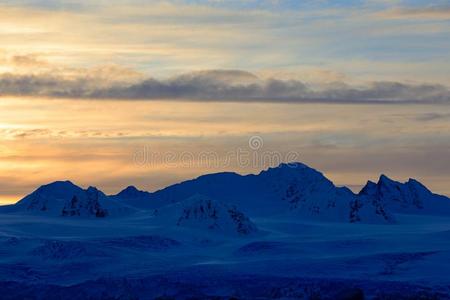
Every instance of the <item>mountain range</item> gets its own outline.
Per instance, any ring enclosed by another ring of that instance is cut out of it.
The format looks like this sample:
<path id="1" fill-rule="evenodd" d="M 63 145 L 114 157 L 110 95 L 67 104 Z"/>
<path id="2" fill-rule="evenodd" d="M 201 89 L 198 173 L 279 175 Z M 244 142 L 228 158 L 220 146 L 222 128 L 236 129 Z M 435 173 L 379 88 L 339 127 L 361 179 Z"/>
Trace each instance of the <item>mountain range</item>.
<path id="1" fill-rule="evenodd" d="M 59 181 L 42 186 L 13 205 L 0 207 L 0 211 L 19 214 L 35 214 L 66 218 L 104 218 L 146 215 L 161 222 L 169 222 L 169 226 L 195 228 L 201 227 L 210 230 L 232 231 L 244 235 L 256 232 L 258 228 L 252 223 L 251 218 L 269 218 L 274 217 L 299 218 L 305 220 L 328 222 L 373 223 L 396 223 L 396 214 L 412 214 L 441 215 L 450 214 L 450 199 L 445 196 L 434 194 L 418 181 L 410 178 L 406 183 L 397 182 L 382 174 L 377 183 L 369 181 L 360 192 L 356 194 L 346 187 L 337 187 L 320 172 L 301 163 L 284 163 L 276 167 L 262 171 L 258 174 L 242 175 L 230 172 L 210 174 L 169 186 L 156 192 L 146 192 L 130 186 L 115 195 L 107 195 L 93 187 L 83 189 L 69 181 Z"/>

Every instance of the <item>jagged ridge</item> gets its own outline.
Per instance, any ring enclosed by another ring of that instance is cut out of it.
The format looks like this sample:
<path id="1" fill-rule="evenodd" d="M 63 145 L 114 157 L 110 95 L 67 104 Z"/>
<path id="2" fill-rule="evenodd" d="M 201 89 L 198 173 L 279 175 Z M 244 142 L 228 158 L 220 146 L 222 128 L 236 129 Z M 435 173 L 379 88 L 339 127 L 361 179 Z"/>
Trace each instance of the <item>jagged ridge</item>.
<path id="1" fill-rule="evenodd" d="M 450 213 L 450 199 L 444 196 L 438 195 L 433 193 L 417 180 L 410 178 L 406 183 L 400 183 L 389 178 L 385 175 L 381 175 L 377 183 L 369 181 L 358 194 L 360 197 L 369 199 L 376 205 L 384 206 L 388 210 L 397 213 L 413 213 L 417 214 L 446 215 Z"/>
<path id="2" fill-rule="evenodd" d="M 450 214 L 450 198 L 434 194 L 416 180 L 411 179 L 404 183 L 395 182 L 383 174 L 377 183 L 369 182 L 357 195 L 345 187 L 337 187 L 320 172 L 301 163 L 289 163 L 265 170 L 256 175 L 241 175 L 231 172 L 204 175 L 192 180 L 173 185 L 153 193 L 138 190 L 135 186 L 130 186 L 114 196 L 107 196 L 93 187 L 84 190 L 69 181 L 59 181 L 39 188 L 6 211 L 23 211 L 33 213 L 68 216 L 84 216 L 103 217 L 111 215 L 126 215 L 135 211 L 152 211 L 175 203 L 179 203 L 198 193 L 228 207 L 236 207 L 248 213 L 249 217 L 261 217 L 282 216 L 288 214 L 302 218 L 323 221 L 343 222 L 388 223 L 396 222 L 393 213 Z M 241 214 L 235 213 L 234 217 L 239 218 Z"/>

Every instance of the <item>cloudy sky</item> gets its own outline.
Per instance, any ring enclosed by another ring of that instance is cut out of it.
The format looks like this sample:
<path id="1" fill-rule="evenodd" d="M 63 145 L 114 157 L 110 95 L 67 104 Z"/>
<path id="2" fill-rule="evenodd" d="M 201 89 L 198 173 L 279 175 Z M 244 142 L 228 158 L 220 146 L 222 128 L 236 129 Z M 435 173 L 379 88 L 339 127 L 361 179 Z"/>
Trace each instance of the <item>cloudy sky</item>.
<path id="1" fill-rule="evenodd" d="M 14 202 L 39 185 L 54 180 L 69 179 L 84 186 L 93 184 L 111 194 L 132 183 L 149 191 L 207 172 L 232 170 L 244 173 L 255 172 L 268 166 L 268 161 L 249 164 L 239 163 L 234 155 L 229 163 L 223 163 L 230 154 L 242 149 L 258 155 L 277 153 L 287 160 L 289 153 L 297 155 L 297 159 L 321 170 L 338 184 L 346 184 L 357 190 L 368 179 L 375 180 L 381 172 L 400 180 L 414 177 L 421 180 L 436 192 L 450 194 L 450 2 L 446 1 L 278 1 L 228 0 L 168 1 L 118 0 L 106 1 L 6 0 L 0 2 L 0 203 Z M 201 153 L 215 153 L 216 163 L 206 165 L 198 162 Z M 263 142 L 257 150 L 249 148 L 248 140 L 255 136 Z M 160 157 L 169 154 L 173 156 L 169 163 Z"/>

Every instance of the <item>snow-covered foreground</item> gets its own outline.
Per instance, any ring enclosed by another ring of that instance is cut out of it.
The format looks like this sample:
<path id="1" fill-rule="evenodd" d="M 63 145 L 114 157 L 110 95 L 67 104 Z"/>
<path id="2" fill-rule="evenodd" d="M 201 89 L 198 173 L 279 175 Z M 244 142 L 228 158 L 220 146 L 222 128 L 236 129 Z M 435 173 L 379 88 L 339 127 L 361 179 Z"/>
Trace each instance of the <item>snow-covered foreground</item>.
<path id="1" fill-rule="evenodd" d="M 2 214 L 0 218 L 1 237 L 0 242 L 0 274 L 2 298 L 22 298 L 26 295 L 45 299 L 62 297 L 66 299 L 78 295 L 90 295 L 96 298 L 130 295 L 143 298 L 195 296 L 200 297 L 212 296 L 244 298 L 262 297 L 271 298 L 323 295 L 335 299 L 336 293 L 365 294 L 368 298 L 387 294 L 412 295 L 424 294 L 442 299 L 450 298 L 450 245 L 450 218 L 398 215 L 401 223 L 393 225 L 300 222 L 295 220 L 259 219 L 253 220 L 259 228 L 258 234 L 238 238 L 190 230 L 175 230 L 153 224 L 146 216 L 118 219 L 69 220 L 58 217 L 26 216 L 15 214 Z"/>
<path id="2" fill-rule="evenodd" d="M 116 195 L 108 196 L 95 188 L 83 189 L 68 181 L 61 181 L 40 187 L 15 205 L 0 207 L 0 299 L 125 299 L 183 298 L 246 299 L 294 298 L 307 299 L 450 299 L 450 199 L 433 193 L 420 183 L 412 179 L 405 183 L 396 182 L 382 175 L 378 183 L 369 182 L 358 195 L 343 187 L 337 187 L 319 172 L 302 164 L 292 164 L 269 169 L 257 175 L 240 175 L 231 172 L 207 175 L 150 194 L 130 187 Z"/>

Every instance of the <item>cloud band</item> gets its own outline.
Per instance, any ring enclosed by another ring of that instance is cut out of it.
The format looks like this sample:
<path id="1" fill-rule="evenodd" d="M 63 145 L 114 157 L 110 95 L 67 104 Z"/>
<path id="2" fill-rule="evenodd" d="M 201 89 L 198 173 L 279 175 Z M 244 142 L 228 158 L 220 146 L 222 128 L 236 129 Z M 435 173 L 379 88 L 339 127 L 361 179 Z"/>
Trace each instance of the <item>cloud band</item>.
<path id="1" fill-rule="evenodd" d="M 326 84 L 320 87 L 314 87 L 301 81 L 272 78 L 262 79 L 248 72 L 235 70 L 213 70 L 184 74 L 168 79 L 161 80 L 153 78 L 140 79 L 132 82 L 115 80 L 110 82 L 104 79 L 90 76 L 65 77 L 48 74 L 34 75 L 28 75 L 6 74 L 0 75 L 0 96 L 32 96 L 56 98 L 103 99 L 151 100 L 156 99 L 250 102 L 272 102 L 295 103 L 307 102 L 334 103 L 450 103 L 450 90 L 445 86 L 437 84 L 409 84 L 397 82 L 374 82 L 364 86 L 354 86 L 343 83 Z"/>

